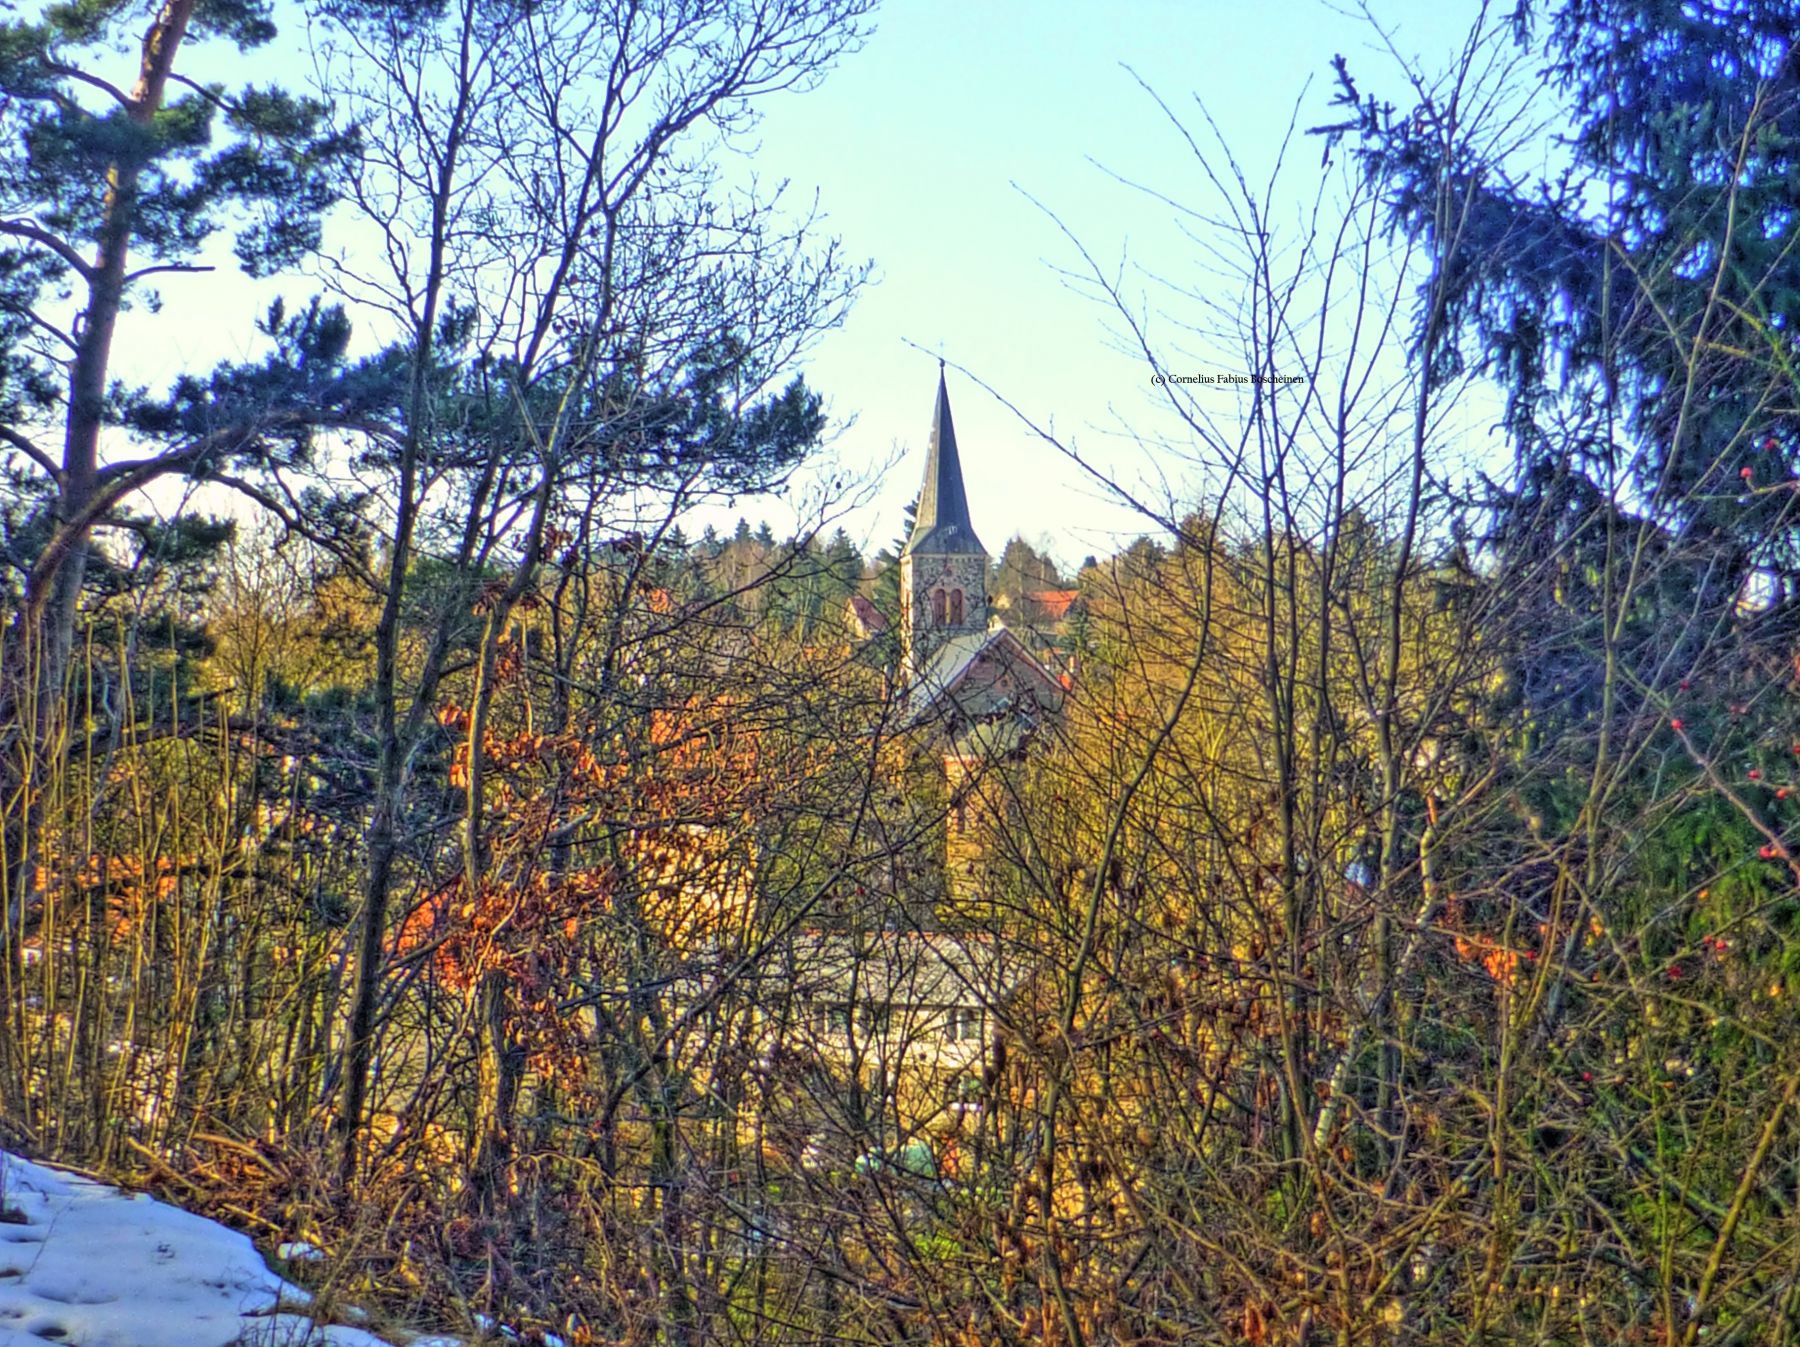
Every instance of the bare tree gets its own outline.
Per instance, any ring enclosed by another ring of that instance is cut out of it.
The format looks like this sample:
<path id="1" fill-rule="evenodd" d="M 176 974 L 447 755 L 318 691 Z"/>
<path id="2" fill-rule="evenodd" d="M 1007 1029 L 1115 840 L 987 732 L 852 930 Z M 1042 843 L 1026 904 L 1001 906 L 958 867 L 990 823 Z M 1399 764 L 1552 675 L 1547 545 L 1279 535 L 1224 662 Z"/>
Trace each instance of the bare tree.
<path id="1" fill-rule="evenodd" d="M 758 98 L 809 83 L 859 37 L 864 4 L 798 2 L 762 9 L 488 5 L 471 1 L 434 16 L 346 7 L 325 67 L 327 87 L 364 110 L 368 153 L 348 193 L 385 241 L 386 270 L 370 274 L 341 258 L 332 276 L 347 294 L 391 313 L 404 333 L 411 380 L 403 439 L 378 490 L 390 538 L 384 563 L 375 691 L 379 745 L 355 1004 L 347 1034 L 341 1124 L 347 1175 L 364 1106 L 409 761 L 430 721 L 452 645 L 471 638 L 450 615 L 474 602 L 477 576 L 503 575 L 483 599 L 468 750 L 463 866 L 472 884 L 482 869 L 483 746 L 497 647 L 514 609 L 531 592 L 554 528 L 592 547 L 611 528 L 635 532 L 611 511 L 645 488 L 685 503 L 710 485 L 736 490 L 769 482 L 813 433 L 801 393 L 753 413 L 771 378 L 811 334 L 835 321 L 859 276 L 813 239 L 806 220 L 780 225 L 764 203 L 720 201 L 707 171 L 681 149 L 738 133 Z M 436 555 L 456 579 L 417 678 L 402 696 L 396 664 L 410 572 L 421 555 Z"/>

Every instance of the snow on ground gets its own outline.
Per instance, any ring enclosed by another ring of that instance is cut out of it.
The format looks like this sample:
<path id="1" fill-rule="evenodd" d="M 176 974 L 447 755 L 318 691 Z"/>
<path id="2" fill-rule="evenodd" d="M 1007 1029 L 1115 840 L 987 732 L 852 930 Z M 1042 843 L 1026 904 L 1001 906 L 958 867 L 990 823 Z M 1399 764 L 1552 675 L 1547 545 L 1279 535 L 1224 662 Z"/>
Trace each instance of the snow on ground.
<path id="1" fill-rule="evenodd" d="M 271 1272 L 246 1236 L 169 1205 L 0 1154 L 0 1207 L 24 1216 L 23 1224 L 0 1215 L 0 1347 L 301 1347 L 386 1347 L 382 1340 L 358 1328 L 315 1325 L 301 1310 L 309 1294 Z"/>

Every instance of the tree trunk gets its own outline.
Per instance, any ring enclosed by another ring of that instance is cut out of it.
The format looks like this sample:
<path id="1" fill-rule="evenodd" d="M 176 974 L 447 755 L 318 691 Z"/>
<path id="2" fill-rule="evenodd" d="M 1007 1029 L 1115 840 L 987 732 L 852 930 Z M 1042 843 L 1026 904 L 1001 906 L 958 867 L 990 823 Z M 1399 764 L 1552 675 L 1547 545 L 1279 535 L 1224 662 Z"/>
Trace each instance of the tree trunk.
<path id="1" fill-rule="evenodd" d="M 505 973 L 491 970 L 484 974 L 478 991 L 477 1029 L 480 1039 L 478 1060 L 472 1179 L 480 1206 L 492 1214 L 499 1209 L 508 1190 L 506 1171 L 512 1155 L 512 1120 L 522 1075 L 521 1053 L 510 1043 L 505 1020 Z"/>
<path id="2" fill-rule="evenodd" d="M 127 282 L 127 264 L 143 161 L 123 154 L 109 168 L 94 261 L 77 268 L 87 285 L 87 301 L 76 327 L 77 345 L 71 367 L 63 459 L 54 508 L 52 542 L 28 577 L 14 632 L 12 673 L 0 679 L 0 717 L 15 722 L 17 760 L 7 765 L 0 787 L 15 804 L 4 819 L 8 863 L 0 914 L 10 935 L 0 942 L 16 986 L 20 955 L 15 939 L 26 912 L 36 905 L 43 821 L 35 779 L 51 773 L 64 718 L 61 713 L 86 567 L 89 524 L 80 523 L 95 490 L 111 348 Z M 124 111 L 135 126 L 146 129 L 162 106 L 178 50 L 185 36 L 197 0 L 165 0 L 142 41 L 139 77 Z"/>
<path id="3" fill-rule="evenodd" d="M 136 210 L 142 162 L 122 155 L 110 168 L 96 255 L 86 272 L 88 300 L 77 326 L 77 347 L 71 371 L 62 474 L 55 516 L 59 525 L 70 526 L 87 506 L 95 485 L 111 348 L 126 285 L 127 259 Z M 24 610 L 28 620 L 34 612 L 44 612 L 48 639 L 42 643 L 40 724 L 53 719 L 72 648 L 72 638 L 86 564 L 86 541 L 79 539 L 64 553 L 61 561 L 33 574 Z M 185 36 L 196 0 L 166 0 L 143 40 L 139 75 L 126 114 L 138 128 L 147 128 L 162 107 L 178 49 Z"/>

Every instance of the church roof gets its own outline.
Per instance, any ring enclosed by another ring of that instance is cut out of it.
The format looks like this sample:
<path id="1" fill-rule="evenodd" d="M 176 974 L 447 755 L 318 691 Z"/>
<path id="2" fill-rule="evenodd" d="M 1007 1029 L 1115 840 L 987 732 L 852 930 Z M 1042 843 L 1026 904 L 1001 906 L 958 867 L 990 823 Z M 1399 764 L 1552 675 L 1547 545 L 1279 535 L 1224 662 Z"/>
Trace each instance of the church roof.
<path id="1" fill-rule="evenodd" d="M 929 445 L 929 453 L 913 530 L 903 554 L 923 553 L 969 555 L 987 555 L 972 527 L 942 367 L 940 374 Z"/>
<path id="2" fill-rule="evenodd" d="M 909 694 L 907 712 L 912 722 L 923 719 L 947 699 L 951 710 L 956 708 L 956 688 L 983 655 L 991 651 L 1005 659 L 1011 667 L 1024 671 L 1040 684 L 1049 699 L 1059 698 L 1062 689 L 1055 679 L 1008 628 L 1000 626 L 988 630 L 959 633 L 946 640 L 919 675 Z"/>

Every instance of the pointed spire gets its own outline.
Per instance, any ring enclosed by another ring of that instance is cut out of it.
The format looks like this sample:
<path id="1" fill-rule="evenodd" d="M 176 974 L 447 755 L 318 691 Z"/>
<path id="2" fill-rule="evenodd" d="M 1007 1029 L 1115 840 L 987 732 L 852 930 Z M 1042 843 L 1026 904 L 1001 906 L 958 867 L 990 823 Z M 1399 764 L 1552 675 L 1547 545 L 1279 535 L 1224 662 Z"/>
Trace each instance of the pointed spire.
<path id="1" fill-rule="evenodd" d="M 921 552 L 942 554 L 987 555 L 971 525 L 946 386 L 942 359 L 926 467 L 913 530 L 905 549 L 906 554 Z"/>

